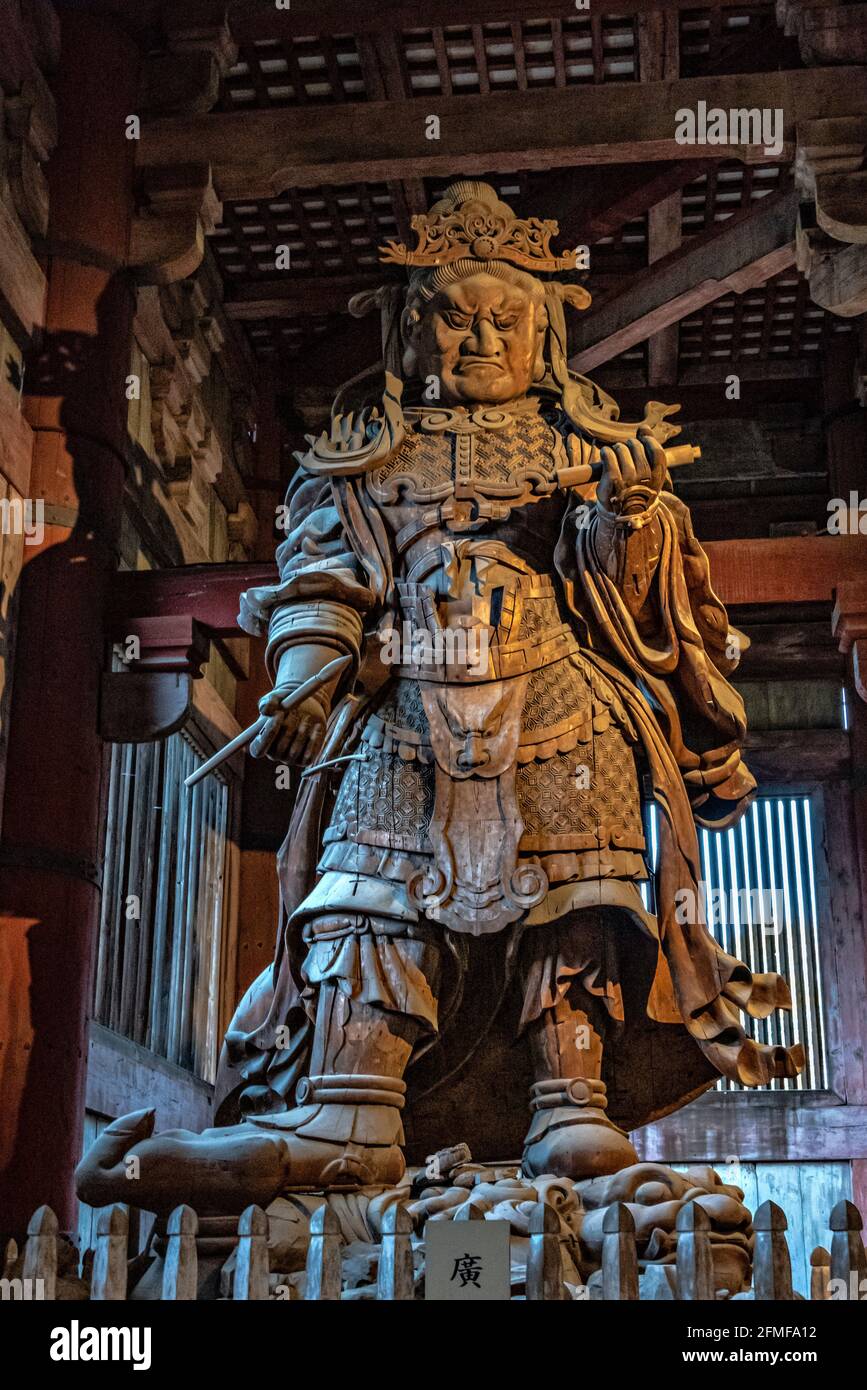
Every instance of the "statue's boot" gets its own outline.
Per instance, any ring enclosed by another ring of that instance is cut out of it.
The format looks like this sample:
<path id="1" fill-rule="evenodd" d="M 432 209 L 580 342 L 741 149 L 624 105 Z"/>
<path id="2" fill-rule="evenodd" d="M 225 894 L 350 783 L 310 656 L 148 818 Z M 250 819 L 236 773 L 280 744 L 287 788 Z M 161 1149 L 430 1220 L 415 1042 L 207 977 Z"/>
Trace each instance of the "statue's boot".
<path id="1" fill-rule="evenodd" d="M 355 1187 L 372 1184 L 396 1185 L 404 1174 L 402 1113 L 406 1088 L 402 1076 L 422 1027 L 415 1018 L 354 999 L 329 980 L 319 986 L 310 1073 L 298 1083 L 295 1108 L 283 1113 L 250 1116 L 248 1122 L 265 1132 L 280 1135 L 289 1148 L 289 1188 Z"/>
<path id="2" fill-rule="evenodd" d="M 120 1202 L 165 1216 L 181 1203 L 190 1204 L 200 1217 L 238 1214 L 251 1204 L 266 1206 L 291 1182 L 291 1158 L 289 1147 L 279 1134 L 271 1134 L 246 1123 L 196 1132 L 178 1129 L 154 1133 L 155 1112 L 151 1108 L 120 1117 L 106 1127 L 83 1157 L 76 1171 L 76 1187 L 79 1198 L 96 1208 Z"/>
<path id="3" fill-rule="evenodd" d="M 401 1145 L 404 1141 L 401 1117 L 405 1096 L 405 1083 L 399 1078 L 370 1074 L 335 1073 L 302 1078 L 296 1093 L 299 1105 L 285 1113 L 253 1117 L 250 1122 L 258 1128 L 281 1135 L 289 1150 L 289 1189 L 358 1187 L 373 1184 L 396 1185 L 406 1171 Z"/>
<path id="4" fill-rule="evenodd" d="M 319 985 L 309 1076 L 298 1083 L 296 1107 L 284 1113 L 247 1116 L 242 1124 L 196 1132 L 176 1130 L 153 1134 L 154 1111 L 140 1111 L 111 1123 L 90 1149 L 77 1169 L 78 1196 L 95 1206 L 123 1201 L 166 1216 L 180 1201 L 191 1204 L 199 1215 L 227 1215 L 243 1211 L 251 1202 L 265 1207 L 282 1191 L 398 1184 L 405 1170 L 401 1116 L 406 1091 L 402 1077 L 415 1043 L 427 1025 L 416 1016 L 387 1009 L 355 999 L 329 979 Z M 433 991 L 436 983 L 439 951 L 417 942 L 417 956 Z"/>
<path id="5" fill-rule="evenodd" d="M 533 1116 L 525 1141 L 522 1165 L 524 1175 L 530 1177 L 551 1174 L 568 1178 L 574 1181 L 611 1174 L 638 1162 L 638 1156 L 625 1133 L 608 1119 L 605 1113 L 607 1103 L 605 1082 L 574 1076 L 538 1082 L 531 1087 L 531 1108 Z"/>
<path id="6" fill-rule="evenodd" d="M 525 1176 L 557 1175 L 576 1181 L 614 1173 L 638 1161 L 638 1157 L 626 1134 L 607 1117 L 606 1085 L 602 1080 L 603 1036 L 575 1000 L 580 986 L 576 980 L 552 1007 L 546 1009 L 528 1025 L 528 1033 L 536 1078 L 530 1092 L 531 1122 L 525 1141 L 521 1168 Z"/>
<path id="7" fill-rule="evenodd" d="M 195 1132 L 178 1129 L 153 1134 L 155 1111 L 143 1110 L 114 1120 L 99 1136 L 78 1165 L 76 1182 L 79 1198 L 97 1207 L 121 1201 L 165 1217 L 182 1202 L 191 1205 L 200 1217 L 238 1214 L 252 1203 L 266 1207 L 283 1192 L 299 1188 L 354 1187 L 371 1183 L 396 1184 L 403 1175 L 401 1112 L 405 1088 L 402 1079 L 356 1074 L 309 1078 L 299 1083 L 303 1104 L 285 1113 L 252 1118 L 241 1124 Z"/>

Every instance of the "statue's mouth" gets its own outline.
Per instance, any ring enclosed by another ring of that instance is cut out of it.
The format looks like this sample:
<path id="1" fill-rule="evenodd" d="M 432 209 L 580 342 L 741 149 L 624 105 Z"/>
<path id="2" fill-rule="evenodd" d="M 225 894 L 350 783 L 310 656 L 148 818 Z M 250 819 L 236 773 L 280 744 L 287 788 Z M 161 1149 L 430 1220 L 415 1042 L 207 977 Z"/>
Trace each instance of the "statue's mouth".
<path id="1" fill-rule="evenodd" d="M 458 370 L 462 372 L 468 369 L 475 370 L 487 368 L 502 371 L 504 370 L 503 364 L 499 361 L 495 359 L 479 357 L 464 357 L 460 361 Z"/>

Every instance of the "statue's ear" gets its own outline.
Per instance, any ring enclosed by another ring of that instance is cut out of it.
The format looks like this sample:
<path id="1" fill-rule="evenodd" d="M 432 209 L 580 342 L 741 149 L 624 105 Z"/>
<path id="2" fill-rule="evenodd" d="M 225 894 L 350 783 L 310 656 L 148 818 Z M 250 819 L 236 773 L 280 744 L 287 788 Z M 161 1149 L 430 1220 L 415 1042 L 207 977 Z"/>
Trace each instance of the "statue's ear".
<path id="1" fill-rule="evenodd" d="M 404 377 L 414 377 L 418 361 L 417 343 L 418 335 L 418 330 L 421 326 L 421 314 L 412 306 L 407 306 L 400 317 L 400 336 L 403 342 L 403 358 L 402 363 Z"/>
<path id="2" fill-rule="evenodd" d="M 417 333 L 421 319 L 420 313 L 416 307 L 407 306 L 403 309 L 400 320 L 402 337 L 405 343 L 409 343 L 413 341 Z"/>
<path id="3" fill-rule="evenodd" d="M 544 306 L 540 306 L 537 325 L 537 345 L 533 376 L 534 382 L 539 382 L 545 377 L 547 370 L 547 364 L 545 358 L 545 353 L 549 324 L 549 319 L 547 310 Z"/>
<path id="4" fill-rule="evenodd" d="M 417 363 L 417 356 L 416 341 L 421 319 L 418 309 L 414 307 L 406 307 L 402 312 L 400 321 L 401 337 L 404 347 L 402 362 L 404 375 L 408 378 L 415 375 Z"/>

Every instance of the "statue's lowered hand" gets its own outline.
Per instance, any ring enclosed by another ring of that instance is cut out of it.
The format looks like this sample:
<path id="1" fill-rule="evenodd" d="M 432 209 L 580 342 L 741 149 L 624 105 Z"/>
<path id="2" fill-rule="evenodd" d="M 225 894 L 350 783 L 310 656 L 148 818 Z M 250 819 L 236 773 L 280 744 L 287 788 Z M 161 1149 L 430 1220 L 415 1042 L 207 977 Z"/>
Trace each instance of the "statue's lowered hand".
<path id="1" fill-rule="evenodd" d="M 326 719 L 322 703 L 313 695 L 287 710 L 282 705 L 287 690 L 278 686 L 259 702 L 259 713 L 268 720 L 249 747 L 253 757 L 266 757 L 293 764 L 305 765 L 314 761 L 323 741 Z"/>

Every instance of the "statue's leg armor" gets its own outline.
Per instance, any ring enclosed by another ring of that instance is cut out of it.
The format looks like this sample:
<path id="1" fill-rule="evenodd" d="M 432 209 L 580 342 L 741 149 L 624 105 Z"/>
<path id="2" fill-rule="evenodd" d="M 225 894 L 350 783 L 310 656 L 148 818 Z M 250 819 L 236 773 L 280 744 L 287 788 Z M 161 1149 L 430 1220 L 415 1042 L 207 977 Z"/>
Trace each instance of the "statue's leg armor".
<path id="1" fill-rule="evenodd" d="M 422 935 L 394 934 L 395 923 L 345 919 L 315 923 L 308 932 L 311 949 L 305 964 L 316 1019 L 309 1074 L 299 1083 L 294 1110 L 249 1118 L 244 1123 L 195 1133 L 178 1129 L 153 1135 L 154 1111 L 140 1111 L 111 1123 L 88 1152 L 77 1172 L 79 1196 L 95 1206 L 124 1200 L 165 1216 L 182 1201 L 191 1202 L 200 1215 L 237 1213 L 253 1202 L 264 1207 L 283 1190 L 398 1183 L 405 1169 L 401 1118 L 405 1089 L 402 1076 L 418 1038 L 436 1032 L 440 950 L 431 928 Z"/>
<path id="2" fill-rule="evenodd" d="M 417 1042 L 435 1029 L 441 952 L 434 941 L 381 933 L 375 924 L 354 924 L 354 930 L 342 939 L 316 937 L 316 927 L 312 930 L 313 948 L 304 969 L 315 988 L 315 1029 L 308 1075 L 298 1084 L 295 1107 L 287 1113 L 254 1117 L 251 1123 L 282 1133 L 292 1150 L 290 1187 L 344 1187 L 399 1182 L 404 1173 L 402 1112 L 406 1088 L 402 1077 Z"/>
<path id="3" fill-rule="evenodd" d="M 540 961 L 531 941 L 524 958 L 524 977 L 533 996 L 525 1004 L 526 1032 L 536 1079 L 530 1091 L 531 1123 L 526 1137 L 522 1165 L 525 1175 L 555 1174 L 577 1180 L 613 1173 L 639 1160 L 626 1135 L 607 1118 L 606 1085 L 601 1078 L 607 1016 L 604 1005 L 582 986 L 579 970 L 562 971 L 548 954 L 543 973 L 550 983 L 547 993 L 539 999 Z M 548 947 L 542 940 L 538 943 L 544 953 Z"/>

